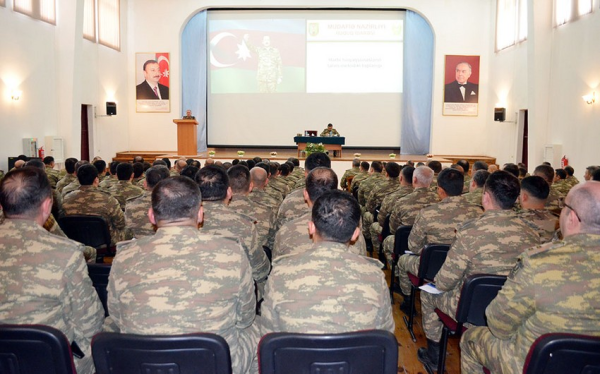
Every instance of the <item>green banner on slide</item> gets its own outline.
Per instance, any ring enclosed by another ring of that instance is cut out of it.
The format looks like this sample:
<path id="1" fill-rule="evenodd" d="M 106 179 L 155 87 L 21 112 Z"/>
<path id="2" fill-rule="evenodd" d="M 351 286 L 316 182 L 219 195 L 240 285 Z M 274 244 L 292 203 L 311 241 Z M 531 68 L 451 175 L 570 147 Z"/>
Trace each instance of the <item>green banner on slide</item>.
<path id="1" fill-rule="evenodd" d="M 256 71 L 241 69 L 230 68 L 211 71 L 211 93 L 216 94 L 239 93 L 259 93 Z M 282 82 L 277 87 L 277 92 L 287 93 L 294 92 L 305 92 L 305 69 L 298 67 L 284 67 Z"/>

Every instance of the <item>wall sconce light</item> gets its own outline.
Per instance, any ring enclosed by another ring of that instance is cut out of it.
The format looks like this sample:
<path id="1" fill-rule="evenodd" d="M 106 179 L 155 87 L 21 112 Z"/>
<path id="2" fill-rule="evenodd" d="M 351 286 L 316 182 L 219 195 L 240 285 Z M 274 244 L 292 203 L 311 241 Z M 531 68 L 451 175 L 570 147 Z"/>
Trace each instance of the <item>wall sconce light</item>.
<path id="1" fill-rule="evenodd" d="M 595 103 L 595 92 L 593 92 L 590 94 L 582 96 L 583 99 L 586 103 L 591 105 L 591 104 Z"/>
<path id="2" fill-rule="evenodd" d="M 17 90 L 13 90 L 11 93 L 11 99 L 15 101 L 18 101 L 20 99 L 22 92 L 23 91 Z"/>

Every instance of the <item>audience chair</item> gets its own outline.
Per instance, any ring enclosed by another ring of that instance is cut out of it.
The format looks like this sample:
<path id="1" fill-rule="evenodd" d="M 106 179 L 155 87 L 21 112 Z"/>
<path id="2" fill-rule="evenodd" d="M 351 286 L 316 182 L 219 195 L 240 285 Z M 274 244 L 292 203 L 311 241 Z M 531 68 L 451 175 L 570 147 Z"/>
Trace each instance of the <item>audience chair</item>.
<path id="1" fill-rule="evenodd" d="M 391 272 L 390 293 L 392 304 L 394 303 L 393 292 L 393 288 L 396 284 L 395 281 L 396 277 L 395 275 L 398 262 L 401 255 L 407 254 L 408 248 L 408 238 L 412 229 L 412 225 L 403 225 L 398 228 L 395 233 L 394 246 L 394 250 L 392 255 Z M 389 233 L 389 215 L 386 219 L 387 223 L 387 229 Z M 382 238 L 381 244 L 382 243 L 385 238 Z"/>
<path id="2" fill-rule="evenodd" d="M 427 244 L 423 249 L 420 256 L 419 270 L 417 276 L 410 273 L 407 274 L 411 282 L 411 288 L 410 299 L 411 303 L 409 317 L 403 316 L 403 319 L 414 343 L 417 341 L 413 331 L 415 311 L 415 300 L 418 289 L 421 286 L 426 282 L 432 282 L 445 261 L 450 245 L 446 244 Z"/>
<path id="3" fill-rule="evenodd" d="M 262 337 L 258 347 L 259 370 L 261 374 L 302 374 L 306 373 L 367 374 L 396 374 L 398 370 L 398 345 L 394 334 L 381 330 L 370 330 L 337 334 L 329 334 L 270 333 Z"/>
<path id="4" fill-rule="evenodd" d="M 388 214 L 384 220 L 384 224 L 382 228 L 382 232 L 379 236 L 380 247 L 378 249 L 378 258 L 384 265 L 383 271 L 388 269 L 388 265 L 391 267 L 391 264 L 388 264 L 386 256 L 385 255 L 383 247 L 383 242 L 386 237 L 390 235 L 390 219 L 391 215 Z M 375 222 L 378 220 L 376 219 L 373 221 Z"/>
<path id="5" fill-rule="evenodd" d="M 347 176 L 346 183 L 347 185 L 346 190 L 351 193 L 352 193 L 351 185 L 352 181 L 354 178 L 354 176 L 349 176 L 348 178 Z"/>
<path id="6" fill-rule="evenodd" d="M 96 291 L 102 303 L 105 313 L 105 317 L 109 316 L 107 305 L 107 290 L 109 275 L 111 268 L 111 264 L 87 264 L 88 272 L 89 276 Z"/>
<path id="7" fill-rule="evenodd" d="M 437 370 L 439 374 L 444 372 L 448 338 L 451 335 L 460 335 L 465 329 L 464 324 L 468 323 L 475 326 L 486 326 L 487 324 L 485 313 L 486 308 L 495 297 L 503 286 L 507 278 L 506 276 L 485 274 L 476 274 L 468 277 L 463 284 L 456 312 L 455 319 L 449 316 L 438 309 L 434 310 L 443 323 L 442 336 L 440 342 L 440 350 Z"/>
<path id="8" fill-rule="evenodd" d="M 596 374 L 600 373 L 600 337 L 597 337 L 567 333 L 549 333 L 541 336 L 533 343 L 526 358 L 523 374 Z"/>
<path id="9" fill-rule="evenodd" d="M 114 256 L 115 250 L 111 245 L 111 239 L 108 225 L 102 216 L 82 215 L 70 215 L 61 218 L 57 221 L 59 225 L 68 238 L 79 242 L 85 245 L 96 248 L 97 252 L 97 262 L 102 262 L 104 256 L 109 255 Z"/>
<path id="10" fill-rule="evenodd" d="M 76 374 L 69 341 L 63 333 L 53 327 L 41 325 L 0 325 L 0 373 L 5 374 Z"/>
<path id="11" fill-rule="evenodd" d="M 99 333 L 92 339 L 92 353 L 97 374 L 127 374 L 134 373 L 155 374 L 166 373 L 189 374 L 231 374 L 232 370 L 229 347 L 226 341 L 220 336 L 210 333 L 198 333 L 182 335 L 142 335 L 111 333 Z"/>

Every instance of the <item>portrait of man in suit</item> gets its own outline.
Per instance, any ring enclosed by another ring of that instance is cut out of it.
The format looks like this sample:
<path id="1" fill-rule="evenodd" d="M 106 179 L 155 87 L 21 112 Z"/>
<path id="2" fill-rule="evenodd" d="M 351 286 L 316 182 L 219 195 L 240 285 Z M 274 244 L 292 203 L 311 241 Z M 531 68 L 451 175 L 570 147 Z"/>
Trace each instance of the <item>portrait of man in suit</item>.
<path id="1" fill-rule="evenodd" d="M 158 61 L 154 60 L 147 60 L 143 65 L 144 81 L 136 86 L 136 100 L 169 100 L 169 87 L 159 83 L 159 81 L 162 77 Z"/>
<path id="2" fill-rule="evenodd" d="M 478 84 L 468 82 L 468 80 L 471 76 L 472 72 L 472 68 L 470 64 L 466 62 L 461 62 L 456 65 L 455 74 L 455 80 L 452 82 L 445 85 L 445 89 L 444 102 L 451 103 L 478 103 Z"/>

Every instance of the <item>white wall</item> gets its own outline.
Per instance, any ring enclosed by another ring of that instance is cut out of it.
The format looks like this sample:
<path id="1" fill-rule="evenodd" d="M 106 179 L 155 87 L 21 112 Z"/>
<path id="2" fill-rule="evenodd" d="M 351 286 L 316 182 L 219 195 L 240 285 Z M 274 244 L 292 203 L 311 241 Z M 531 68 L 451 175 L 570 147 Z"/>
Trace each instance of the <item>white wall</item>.
<path id="1" fill-rule="evenodd" d="M 255 7 L 343 7 L 404 8 L 416 11 L 430 22 L 435 36 L 433 124 L 431 144 L 433 154 L 483 154 L 497 157 L 499 163 L 516 162 L 517 130 L 514 113 L 521 109 L 529 109 L 529 154 L 530 166 L 542 162 L 544 143 L 560 143 L 580 177 L 587 164 L 600 164 L 595 146 L 600 136 L 600 102 L 594 105 L 586 105 L 580 97 L 598 88 L 600 81 L 600 45 L 596 40 L 600 30 L 600 13 L 597 0 L 594 5 L 595 13 L 556 29 L 551 26 L 552 7 L 550 1 L 529 1 L 529 36 L 526 42 L 498 53 L 494 52 L 495 1 L 473 0 L 376 0 L 368 2 L 356 0 L 340 1 L 256 0 Z M 176 6 L 166 6 L 161 0 L 131 0 L 122 2 L 121 53 L 81 39 L 83 0 L 58 0 L 58 26 L 49 25 L 12 12 L 10 0 L 5 8 L 0 8 L 0 31 L 4 37 L 0 39 L 0 48 L 3 52 L 0 68 L 0 168 L 6 170 L 6 157 L 22 153 L 20 138 L 35 137 L 41 140 L 48 134 L 66 138 L 67 156 L 79 156 L 80 104 L 98 106 L 98 113 L 105 114 L 104 101 L 118 101 L 118 116 L 94 119 L 95 142 L 92 146 L 92 155 L 100 155 L 107 159 L 124 150 L 171 151 L 176 150 L 176 132 L 172 119 L 181 115 L 181 80 L 180 37 L 187 20 L 200 10 L 212 7 L 249 7 L 248 1 L 178 0 Z M 445 54 L 481 55 L 479 117 L 455 117 L 441 116 Z M 163 52 L 171 53 L 171 113 L 135 113 L 135 52 Z M 493 122 L 493 108 L 497 102 L 507 107 L 507 123 Z M 14 86 L 23 91 L 21 101 L 11 102 L 9 92 Z"/>
<path id="2" fill-rule="evenodd" d="M 99 113 L 105 113 L 105 101 L 118 101 L 120 115 L 110 118 L 89 119 L 96 130 L 95 145 L 91 144 L 91 156 L 100 155 L 109 160 L 118 151 L 129 149 L 127 90 L 127 42 L 126 36 L 127 10 L 122 11 L 122 51 L 118 52 L 82 39 L 83 11 L 83 0 L 57 0 L 57 26 L 38 21 L 12 11 L 12 1 L 8 0 L 6 8 L 0 8 L 0 48 L 3 52 L 0 62 L 0 161 L 0 169 L 7 171 L 7 157 L 23 154 L 21 139 L 25 137 L 38 137 L 38 146 L 44 146 L 44 136 L 56 136 L 65 138 L 66 156 L 80 157 L 81 104 L 98 106 Z M 21 99 L 15 102 L 10 99 L 10 92 L 14 88 L 22 91 Z"/>

